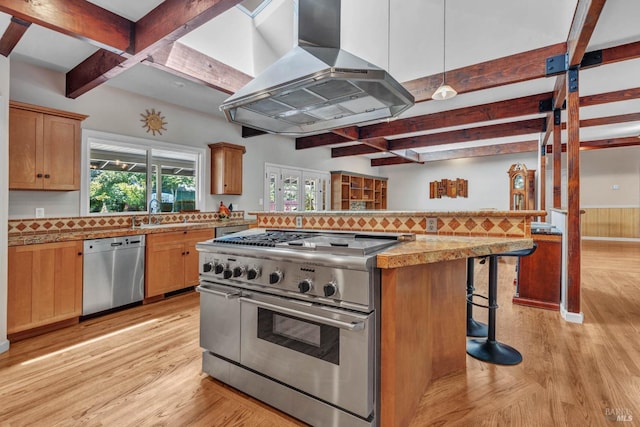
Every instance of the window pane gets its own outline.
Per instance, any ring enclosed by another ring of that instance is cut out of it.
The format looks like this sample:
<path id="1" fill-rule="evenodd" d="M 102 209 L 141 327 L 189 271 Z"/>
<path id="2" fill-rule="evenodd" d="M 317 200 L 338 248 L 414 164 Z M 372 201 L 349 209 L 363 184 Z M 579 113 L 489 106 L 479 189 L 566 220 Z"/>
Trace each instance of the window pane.
<path id="1" fill-rule="evenodd" d="M 298 204 L 299 184 L 300 180 L 299 176 L 291 175 L 285 175 L 283 182 L 283 191 L 284 211 L 298 211 Z"/>
<path id="2" fill-rule="evenodd" d="M 308 178 L 305 181 L 305 196 L 304 194 L 305 210 L 308 211 L 313 211 L 317 210 L 317 193 L 318 179 Z"/>
<path id="3" fill-rule="evenodd" d="M 90 173 L 89 200 L 90 206 L 89 211 L 93 213 L 121 212 L 128 211 L 146 211 L 146 181 L 147 177 L 146 164 L 146 151 L 141 149 L 115 146 L 97 143 L 90 143 Z"/>
<path id="4" fill-rule="evenodd" d="M 269 178 L 269 212 L 273 212 L 277 210 L 277 204 L 276 206 L 277 200 L 277 173 L 269 173 L 268 180 Z"/>
<path id="5" fill-rule="evenodd" d="M 170 212 L 191 211 L 196 209 L 196 195 L 197 183 L 196 179 L 197 155 L 189 153 L 176 152 L 164 150 L 153 150 L 152 151 L 152 161 L 154 168 L 154 172 L 160 170 L 159 181 L 154 174 L 154 185 L 152 197 L 160 202 L 160 210 L 163 212 Z M 160 198 L 156 195 L 161 194 Z"/>

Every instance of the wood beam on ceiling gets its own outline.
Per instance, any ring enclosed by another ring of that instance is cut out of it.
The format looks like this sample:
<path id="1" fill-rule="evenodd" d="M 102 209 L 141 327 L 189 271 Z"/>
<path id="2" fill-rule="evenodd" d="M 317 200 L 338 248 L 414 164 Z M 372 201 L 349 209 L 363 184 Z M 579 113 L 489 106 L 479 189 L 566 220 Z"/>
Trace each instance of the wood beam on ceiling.
<path id="1" fill-rule="evenodd" d="M 252 79 L 252 77 L 233 68 L 179 42 L 175 42 L 161 47 L 146 58 L 146 62 L 151 65 L 184 77 L 189 80 L 197 82 L 225 93 L 232 94 L 236 87 L 242 87 Z"/>
<path id="2" fill-rule="evenodd" d="M 86 41 L 98 47 L 110 50 L 117 53 L 121 53 L 131 49 L 131 35 L 133 28 L 132 22 L 103 8 L 97 6 L 85 0 L 46 0 L 30 1 L 0 0 L 0 11 L 8 14 L 27 22 L 34 23 L 57 32 Z"/>
<path id="3" fill-rule="evenodd" d="M 568 66 L 571 67 L 579 66 L 584 56 L 585 52 L 606 1 L 607 0 L 579 0 L 574 15 L 567 41 Z"/>
<path id="4" fill-rule="evenodd" d="M 497 124 L 457 130 L 397 139 L 389 141 L 389 150 L 412 149 L 422 147 L 472 141 L 495 138 L 518 135 L 538 133 L 542 131 L 545 123 L 544 118 L 536 118 L 514 122 Z"/>
<path id="5" fill-rule="evenodd" d="M 566 43 L 560 43 L 540 48 L 452 70 L 447 70 L 447 83 L 454 87 L 459 94 L 545 77 L 546 73 L 546 58 L 566 52 Z M 412 94 L 417 102 L 429 101 L 433 93 L 442 82 L 442 73 L 424 77 L 401 83 Z"/>
<path id="6" fill-rule="evenodd" d="M 68 98 L 76 98 L 111 78 L 144 60 L 155 51 L 173 42 L 239 3 L 242 0 L 200 0 L 196 2 L 185 2 L 181 0 L 167 0 L 136 22 L 131 33 L 135 39 L 131 42 L 132 46 L 117 65 L 112 65 L 117 62 L 113 58 L 105 64 L 84 61 L 68 73 L 66 79 L 67 87 L 66 92 Z M 103 57 L 109 57 L 102 52 Z M 209 74 L 204 71 L 200 74 Z"/>
<path id="7" fill-rule="evenodd" d="M 387 157 L 376 159 L 371 159 L 371 166 L 386 166 L 404 164 L 417 163 L 412 160 L 401 157 L 393 156 L 395 157 Z"/>
<path id="8" fill-rule="evenodd" d="M 640 138 L 633 136 L 628 137 L 610 138 L 580 142 L 580 150 L 585 150 L 602 149 L 635 146 L 640 146 Z M 556 153 L 555 148 L 549 144 L 546 148 L 547 154 Z M 566 142 L 560 145 L 561 149 L 560 152 L 566 152 L 567 147 Z"/>
<path id="9" fill-rule="evenodd" d="M 343 143 L 352 142 L 352 140 L 343 136 L 333 133 L 324 133 L 322 134 L 296 138 L 296 149 L 301 149 L 312 148 Z"/>
<path id="10" fill-rule="evenodd" d="M 8 26 L 0 39 L 0 55 L 8 57 L 31 24 L 15 17 L 12 17 Z"/>
<path id="11" fill-rule="evenodd" d="M 497 155 L 511 154 L 538 151 L 538 140 L 530 140 L 519 142 L 499 144 L 484 146 L 463 148 L 459 149 L 420 153 L 420 161 L 425 162 L 456 159 L 462 158 L 479 157 Z"/>

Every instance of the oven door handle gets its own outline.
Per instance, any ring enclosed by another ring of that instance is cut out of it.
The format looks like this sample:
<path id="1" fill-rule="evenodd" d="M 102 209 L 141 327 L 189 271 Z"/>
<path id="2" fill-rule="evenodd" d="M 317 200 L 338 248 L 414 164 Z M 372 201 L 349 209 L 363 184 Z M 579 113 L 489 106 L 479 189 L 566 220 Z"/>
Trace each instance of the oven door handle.
<path id="1" fill-rule="evenodd" d="M 196 289 L 197 292 L 206 293 L 214 295 L 223 297 L 226 299 L 233 299 L 241 297 L 242 293 L 239 291 L 233 291 L 229 292 L 220 290 L 216 290 L 206 287 L 201 286 L 197 286 Z"/>
<path id="2" fill-rule="evenodd" d="M 292 315 L 303 319 L 313 321 L 327 325 L 336 327 L 352 331 L 365 329 L 365 322 L 360 320 L 351 322 L 347 322 L 311 313 L 300 311 L 295 309 L 254 299 L 250 299 L 245 296 L 241 298 L 241 302 L 247 302 L 263 308 L 269 309 L 274 311 Z"/>

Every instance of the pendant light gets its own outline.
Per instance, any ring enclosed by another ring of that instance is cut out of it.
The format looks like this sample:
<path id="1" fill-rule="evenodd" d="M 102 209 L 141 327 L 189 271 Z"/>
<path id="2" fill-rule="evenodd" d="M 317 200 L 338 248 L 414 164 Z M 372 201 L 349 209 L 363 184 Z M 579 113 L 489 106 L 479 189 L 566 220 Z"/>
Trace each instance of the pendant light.
<path id="1" fill-rule="evenodd" d="M 456 90 L 446 83 L 446 20 L 446 0 L 444 0 L 443 13 L 443 55 L 443 78 L 442 83 L 433 94 L 432 97 L 433 100 L 445 100 L 450 99 L 457 95 Z"/>

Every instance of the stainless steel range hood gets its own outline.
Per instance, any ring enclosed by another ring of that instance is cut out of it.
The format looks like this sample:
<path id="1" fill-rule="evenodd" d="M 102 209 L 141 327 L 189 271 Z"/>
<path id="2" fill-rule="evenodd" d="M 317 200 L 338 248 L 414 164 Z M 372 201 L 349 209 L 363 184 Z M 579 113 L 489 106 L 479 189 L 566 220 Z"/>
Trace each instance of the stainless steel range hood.
<path id="1" fill-rule="evenodd" d="M 340 14 L 341 0 L 298 0 L 298 45 L 224 102 L 220 108 L 225 114 L 228 121 L 272 133 L 296 135 L 318 132 L 397 116 L 414 104 L 414 97 L 384 70 L 340 48 Z"/>

